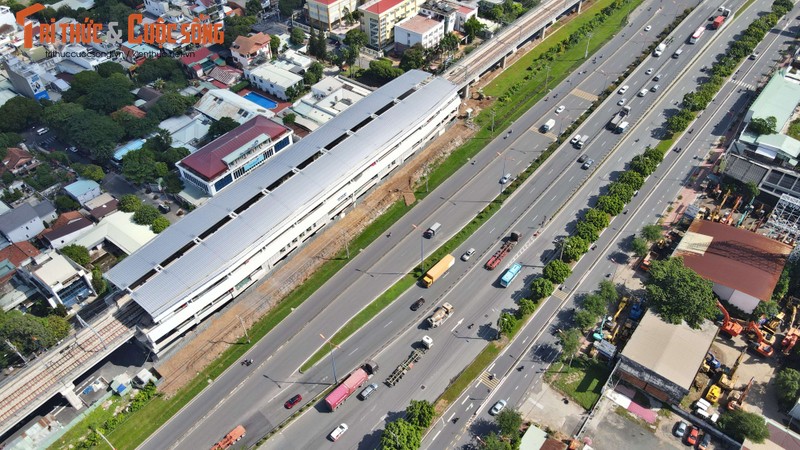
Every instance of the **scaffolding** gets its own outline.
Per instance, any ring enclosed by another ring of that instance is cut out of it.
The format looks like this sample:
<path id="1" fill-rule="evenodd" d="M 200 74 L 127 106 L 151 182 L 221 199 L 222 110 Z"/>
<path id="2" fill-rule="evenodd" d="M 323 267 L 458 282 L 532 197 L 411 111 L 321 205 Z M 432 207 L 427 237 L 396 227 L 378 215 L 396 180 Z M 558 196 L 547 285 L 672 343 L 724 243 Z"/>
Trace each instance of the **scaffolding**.
<path id="1" fill-rule="evenodd" d="M 800 236 L 800 199 L 787 194 L 782 194 L 777 204 L 770 215 L 767 221 L 763 226 L 768 237 L 785 242 L 795 242 Z"/>

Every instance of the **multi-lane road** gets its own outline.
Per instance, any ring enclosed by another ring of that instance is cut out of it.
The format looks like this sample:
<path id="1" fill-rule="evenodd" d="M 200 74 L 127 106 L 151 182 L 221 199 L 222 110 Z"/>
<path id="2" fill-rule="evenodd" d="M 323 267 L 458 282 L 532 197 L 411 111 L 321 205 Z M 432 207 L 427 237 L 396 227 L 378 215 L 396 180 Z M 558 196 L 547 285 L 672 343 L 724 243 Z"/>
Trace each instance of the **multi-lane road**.
<path id="1" fill-rule="evenodd" d="M 208 446 L 239 423 L 246 425 L 250 443 L 288 416 L 282 402 L 298 392 L 308 400 L 334 381 L 328 359 L 305 374 L 297 374 L 298 366 L 322 344 L 319 334 L 330 336 L 358 310 L 418 263 L 422 244 L 427 255 L 437 242 L 422 240 L 420 230 L 433 221 L 442 222 L 444 233 L 433 240 L 440 242 L 459 228 L 499 192 L 498 179 L 506 172 L 518 173 L 545 148 L 555 136 L 538 133 L 537 128 L 547 118 L 557 118 L 565 128 L 618 73 L 690 2 L 644 5 L 630 15 L 630 25 L 599 52 L 597 62 L 588 61 L 568 80 L 555 88 L 549 101 L 538 103 L 510 128 L 515 130 L 508 138 L 505 131 L 478 156 L 475 164 L 465 166 L 393 227 L 392 234 L 359 253 L 352 262 L 247 355 L 257 361 L 251 367 L 233 366 L 142 446 L 146 448 L 162 448 L 167 441 L 180 448 Z M 480 351 L 486 338 L 494 334 L 493 324 L 500 309 L 510 307 L 522 293 L 523 279 L 530 280 L 550 253 L 554 236 L 563 235 L 578 209 L 608 180 L 608 166 L 600 166 L 588 186 L 572 199 L 582 205 L 569 204 L 544 230 L 540 238 L 531 238 L 546 218 L 550 218 L 590 174 L 574 162 L 580 152 L 564 146 L 506 203 L 505 207 L 463 246 L 479 249 L 469 263 L 458 262 L 448 275 L 427 290 L 415 287 L 334 351 L 339 378 L 370 357 L 382 366 L 377 383 L 410 352 L 410 345 L 426 333 L 434 338 L 434 347 L 394 389 L 383 386 L 365 403 L 352 399 L 334 413 L 321 412 L 319 405 L 267 442 L 271 448 L 321 448 L 327 445 L 324 437 L 339 423 L 346 421 L 351 428 L 336 445 L 373 447 L 385 420 L 403 409 L 410 399 L 436 397 L 456 374 Z M 608 160 L 610 165 L 624 163 L 643 148 L 653 129 L 640 118 L 659 93 L 632 98 L 640 89 L 652 86 L 642 67 L 627 80 L 633 121 L 643 125 L 620 137 L 603 129 L 608 119 L 618 108 L 615 98 L 606 102 L 577 132 L 592 136 L 584 151 L 600 163 L 621 137 L 628 139 Z M 512 227 L 521 230 L 526 237 L 509 261 L 517 259 L 526 264 L 526 270 L 507 291 L 492 286 L 501 270 L 489 274 L 480 267 L 498 242 Z M 691 88 L 697 84 L 696 79 L 676 81 L 703 43 L 687 48 L 679 61 L 667 57 L 647 59 L 665 79 L 659 83 L 669 99 L 682 97 L 678 93 L 684 83 Z M 456 315 L 437 330 L 420 330 L 424 318 L 443 296 L 456 307 Z M 677 37 L 668 54 L 719 5 L 702 5 L 675 32 Z M 718 31 L 705 34 L 709 40 L 717 33 L 732 33 L 750 22 L 745 17 Z M 560 306 L 552 298 L 542 306 L 535 321 L 547 318 Z M 420 296 L 427 298 L 426 306 L 414 314 L 407 307 Z M 552 111 L 562 103 L 567 110 L 557 115 Z M 766 2 L 758 1 L 750 10 L 765 8 Z M 576 269 L 577 274 L 589 258 L 585 258 Z M 720 48 L 730 37 L 715 42 Z M 643 135 L 634 146 L 633 136 Z M 647 119 L 661 127 L 659 119 Z M 654 28 L 644 33 L 645 24 Z"/>

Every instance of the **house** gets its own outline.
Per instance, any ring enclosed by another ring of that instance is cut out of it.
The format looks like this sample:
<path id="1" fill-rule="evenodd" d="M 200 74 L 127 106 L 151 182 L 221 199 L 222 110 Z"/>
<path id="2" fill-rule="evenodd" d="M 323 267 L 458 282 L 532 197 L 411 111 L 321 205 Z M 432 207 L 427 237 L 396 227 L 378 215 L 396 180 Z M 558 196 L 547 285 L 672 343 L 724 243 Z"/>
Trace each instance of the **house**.
<path id="1" fill-rule="evenodd" d="M 347 15 L 356 12 L 359 4 L 358 0 L 307 0 L 304 10 L 309 25 L 314 28 L 326 31 L 330 31 L 339 26 L 344 22 Z"/>
<path id="2" fill-rule="evenodd" d="M 102 192 L 100 186 L 97 182 L 90 180 L 78 180 L 64 187 L 67 194 L 78 202 L 83 206 L 88 201 L 99 196 Z"/>
<path id="3" fill-rule="evenodd" d="M 167 131 L 171 137 L 173 147 L 183 147 L 187 149 L 192 153 L 196 152 L 199 144 L 208 133 L 212 121 L 197 111 L 194 111 L 189 114 L 173 117 L 166 119 L 159 124 L 159 128 Z"/>
<path id="4" fill-rule="evenodd" d="M 70 307 L 87 299 L 95 294 L 91 284 L 90 272 L 86 269 L 74 262 L 52 250 L 32 258 L 32 263 L 19 267 L 17 273 L 24 280 L 35 287 L 46 299 L 52 308 L 60 304 Z"/>
<path id="5" fill-rule="evenodd" d="M 92 51 L 80 44 L 70 43 L 65 46 L 61 51 L 62 57 L 56 64 L 57 71 L 74 75 L 80 72 L 88 70 L 95 71 L 98 65 L 106 62 L 111 61 L 106 55 L 100 52 Z"/>
<path id="6" fill-rule="evenodd" d="M 44 230 L 44 223 L 34 208 L 28 203 L 24 203 L 19 206 L 11 210 L 0 216 L 0 233 L 9 241 L 13 243 L 26 241 L 34 237 Z"/>
<path id="7" fill-rule="evenodd" d="M 57 216 L 57 212 L 55 206 L 48 200 L 43 200 L 36 204 L 33 204 L 33 208 L 41 219 L 45 222 L 51 222 L 56 220 Z"/>
<path id="8" fill-rule="evenodd" d="M 161 52 L 157 48 L 145 43 L 135 43 L 125 42 L 120 46 L 119 51 L 123 54 L 124 60 L 138 66 L 144 63 L 148 59 L 154 59 L 160 56 Z"/>
<path id="9" fill-rule="evenodd" d="M 395 52 L 399 54 L 411 47 L 418 44 L 427 49 L 431 49 L 436 47 L 442 39 L 445 33 L 445 22 L 438 21 L 421 15 L 415 15 L 404 20 L 395 25 L 394 34 Z"/>
<path id="10" fill-rule="evenodd" d="M 0 173 L 8 171 L 15 175 L 23 174 L 28 172 L 39 165 L 40 163 L 32 154 L 27 151 L 20 148 L 12 147 L 13 148 L 8 148 L 6 157 L 2 161 L 2 168 L 0 168 Z"/>
<path id="11" fill-rule="evenodd" d="M 228 117 L 242 124 L 257 116 L 261 116 L 269 118 L 274 117 L 275 114 L 270 110 L 263 107 L 229 90 L 221 89 L 215 89 L 207 92 L 194 106 L 195 109 L 204 115 L 215 120 L 219 120 L 223 117 Z"/>
<path id="12" fill-rule="evenodd" d="M 458 5 L 443 1 L 427 0 L 420 6 L 419 15 L 443 23 L 444 29 L 444 33 L 450 33 L 456 30 L 457 17 L 458 13 Z"/>
<path id="13" fill-rule="evenodd" d="M 199 78 L 210 73 L 214 67 L 224 65 L 225 62 L 218 54 L 213 52 L 206 47 L 201 47 L 199 49 L 180 57 L 180 61 L 190 78 Z"/>
<path id="14" fill-rule="evenodd" d="M 478 14 L 477 8 L 466 6 L 461 4 L 451 3 L 452 6 L 456 8 L 456 20 L 454 29 L 462 34 L 466 34 L 464 27 L 464 23 L 468 20 L 473 17 L 477 18 Z"/>
<path id="15" fill-rule="evenodd" d="M 296 115 L 295 123 L 310 131 L 315 130 L 347 109 L 351 107 L 371 93 L 368 89 L 338 76 L 336 77 L 325 77 L 317 83 L 312 86 L 310 92 L 295 102 L 289 109 Z"/>
<path id="16" fill-rule="evenodd" d="M 93 199 L 88 201 L 83 205 L 92 220 L 98 222 L 107 215 L 117 210 L 118 200 L 108 193 L 104 193 Z"/>
<path id="17" fill-rule="evenodd" d="M 230 66 L 217 66 L 210 71 L 208 77 L 213 79 L 212 82 L 218 89 L 227 89 L 231 86 L 239 82 L 243 75 L 243 73 L 240 69 Z"/>
<path id="18" fill-rule="evenodd" d="M 394 40 L 394 27 L 396 23 L 408 17 L 416 15 L 423 1 L 419 0 L 372 0 L 358 7 L 358 9 L 361 13 L 361 30 L 367 34 L 368 38 L 368 46 L 374 49 L 383 49 L 393 44 Z"/>
<path id="19" fill-rule="evenodd" d="M 116 211 L 107 215 L 92 228 L 76 239 L 73 243 L 85 247 L 92 253 L 101 251 L 109 244 L 128 256 L 146 244 L 156 236 L 149 227 L 137 224 L 132 220 L 133 214 L 120 211 Z"/>
<path id="20" fill-rule="evenodd" d="M 60 249 L 70 244 L 76 239 L 94 226 L 94 223 L 84 217 L 80 213 L 74 212 L 68 213 L 64 213 L 49 230 L 45 230 L 41 235 L 42 239 L 49 246 L 54 249 Z"/>
<path id="21" fill-rule="evenodd" d="M 0 285 L 4 284 L 15 274 L 18 267 L 29 263 L 31 259 L 40 253 L 38 249 L 28 242 L 24 242 L 15 243 L 0 250 Z"/>
<path id="22" fill-rule="evenodd" d="M 268 63 L 257 67 L 249 69 L 245 69 L 245 75 L 253 86 L 278 98 L 284 100 L 289 100 L 291 96 L 286 93 L 293 89 L 298 91 L 303 82 L 303 77 L 280 67 Z"/>
<path id="23" fill-rule="evenodd" d="M 243 68 L 250 66 L 254 59 L 261 58 L 266 61 L 272 58 L 270 46 L 270 36 L 263 33 L 257 33 L 250 36 L 238 36 L 231 47 L 232 58 Z"/>

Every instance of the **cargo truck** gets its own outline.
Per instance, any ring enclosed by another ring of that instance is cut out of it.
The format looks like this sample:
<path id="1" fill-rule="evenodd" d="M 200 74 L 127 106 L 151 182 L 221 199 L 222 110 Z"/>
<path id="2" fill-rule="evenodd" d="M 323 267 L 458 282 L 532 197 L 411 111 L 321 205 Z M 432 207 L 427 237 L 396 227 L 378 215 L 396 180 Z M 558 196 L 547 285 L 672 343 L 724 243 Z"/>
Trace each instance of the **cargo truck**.
<path id="1" fill-rule="evenodd" d="M 721 28 L 725 21 L 726 17 L 724 15 L 720 15 L 716 17 L 712 23 L 712 27 L 713 29 L 717 29 Z"/>
<path id="2" fill-rule="evenodd" d="M 629 125 L 629 122 L 625 121 L 622 121 L 617 127 L 615 131 L 617 134 L 621 134 L 625 132 L 627 129 Z"/>
<path id="3" fill-rule="evenodd" d="M 503 276 L 500 281 L 500 285 L 505 288 L 509 286 L 510 283 L 514 280 L 521 270 L 523 266 L 519 263 L 515 263 L 509 268 Z"/>
<path id="4" fill-rule="evenodd" d="M 549 131 L 554 127 L 556 123 L 554 119 L 549 119 L 541 126 L 541 130 L 543 133 L 547 133 Z"/>
<path id="5" fill-rule="evenodd" d="M 451 316 L 453 311 L 453 306 L 446 302 L 436 309 L 432 315 L 428 318 L 428 322 L 431 328 L 435 328 L 439 326 L 447 320 Z"/>
<path id="6" fill-rule="evenodd" d="M 334 411 L 362 386 L 373 374 L 377 372 L 378 368 L 377 364 L 370 361 L 357 369 L 350 374 L 332 391 L 323 399 L 331 411 Z"/>
<path id="7" fill-rule="evenodd" d="M 663 42 L 658 45 L 654 51 L 653 56 L 657 57 L 661 56 L 666 49 L 667 45 Z"/>
<path id="8" fill-rule="evenodd" d="M 455 259 L 453 256 L 449 254 L 445 256 L 426 273 L 422 281 L 425 287 L 429 287 L 437 280 L 441 277 L 454 265 Z"/>
<path id="9" fill-rule="evenodd" d="M 488 260 L 484 267 L 488 270 L 494 270 L 500 263 L 511 251 L 514 247 L 521 239 L 521 235 L 518 231 L 513 231 L 509 236 L 498 251 Z"/>
<path id="10" fill-rule="evenodd" d="M 231 431 L 220 441 L 212 447 L 212 450 L 223 450 L 229 448 L 246 435 L 246 429 L 241 425 L 239 425 Z"/>
<path id="11" fill-rule="evenodd" d="M 398 383 L 407 372 L 411 370 L 416 362 L 420 360 L 427 350 L 431 349 L 433 342 L 429 336 L 424 336 L 420 347 L 413 350 L 409 356 L 389 375 L 385 381 L 386 386 L 391 387 Z"/>
<path id="12" fill-rule="evenodd" d="M 618 126 L 624 121 L 622 120 L 629 115 L 631 110 L 630 106 L 624 106 L 619 112 L 614 115 L 607 125 L 607 129 L 617 132 Z"/>

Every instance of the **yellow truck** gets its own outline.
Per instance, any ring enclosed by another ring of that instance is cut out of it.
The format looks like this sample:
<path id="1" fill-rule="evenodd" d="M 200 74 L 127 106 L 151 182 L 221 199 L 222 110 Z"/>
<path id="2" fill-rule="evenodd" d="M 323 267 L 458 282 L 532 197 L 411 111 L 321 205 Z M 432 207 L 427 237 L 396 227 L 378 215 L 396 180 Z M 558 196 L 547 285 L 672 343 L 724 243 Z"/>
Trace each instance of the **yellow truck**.
<path id="1" fill-rule="evenodd" d="M 454 265 L 455 259 L 452 255 L 449 254 L 445 256 L 426 273 L 422 281 L 425 287 L 429 287 L 437 280 L 441 277 Z"/>

